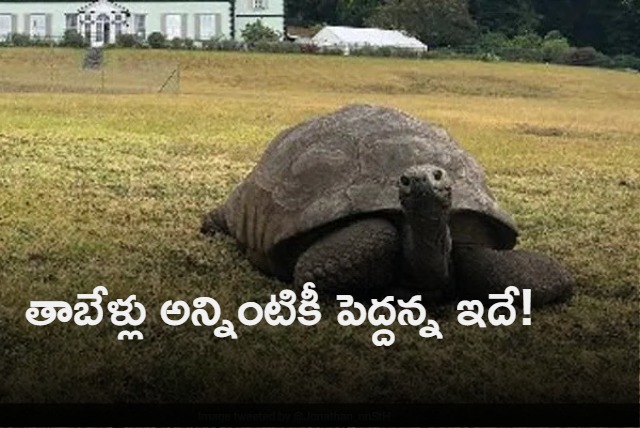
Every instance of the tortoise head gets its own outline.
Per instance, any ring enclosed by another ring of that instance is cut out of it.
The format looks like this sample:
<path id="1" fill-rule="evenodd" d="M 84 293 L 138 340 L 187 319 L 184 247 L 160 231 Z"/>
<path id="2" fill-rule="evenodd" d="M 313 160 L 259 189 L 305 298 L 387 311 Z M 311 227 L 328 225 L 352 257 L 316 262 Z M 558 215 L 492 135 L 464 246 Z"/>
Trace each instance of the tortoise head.
<path id="1" fill-rule="evenodd" d="M 451 181 L 447 172 L 443 169 L 434 165 L 419 165 L 408 168 L 401 176 L 398 183 L 400 202 L 406 213 L 417 214 L 426 214 L 450 210 L 452 204 Z"/>
<path id="2" fill-rule="evenodd" d="M 406 288 L 418 290 L 426 300 L 440 300 L 452 293 L 452 284 L 450 276 L 450 263 L 451 241 L 448 223 L 452 204 L 452 183 L 445 169 L 432 165 L 420 165 L 408 168 L 399 179 L 399 198 L 405 214 L 405 221 L 403 229 L 403 283 Z"/>

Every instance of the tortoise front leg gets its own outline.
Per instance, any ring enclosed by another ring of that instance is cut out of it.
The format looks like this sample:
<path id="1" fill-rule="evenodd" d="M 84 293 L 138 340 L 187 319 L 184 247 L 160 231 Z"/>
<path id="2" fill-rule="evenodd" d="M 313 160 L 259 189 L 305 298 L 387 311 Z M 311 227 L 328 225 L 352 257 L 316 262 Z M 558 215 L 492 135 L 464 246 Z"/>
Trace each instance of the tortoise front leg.
<path id="1" fill-rule="evenodd" d="M 572 295 L 574 280 L 570 272 L 562 265 L 556 261 L 542 254 L 524 250 L 495 250 L 478 246 L 454 246 L 453 255 L 455 281 L 459 296 L 463 299 L 470 299 L 487 300 L 489 294 L 501 294 L 508 286 L 514 286 L 520 289 L 531 289 L 531 307 L 538 307 L 549 303 L 565 301 Z"/>
<path id="2" fill-rule="evenodd" d="M 313 244 L 299 257 L 294 270 L 294 285 L 300 289 L 305 282 L 313 282 L 316 286 L 319 294 L 327 297 L 339 294 L 349 294 L 354 296 L 365 296 L 390 287 L 396 276 L 401 247 L 399 233 L 393 224 L 383 219 L 374 218 L 358 220 L 321 238 Z"/>

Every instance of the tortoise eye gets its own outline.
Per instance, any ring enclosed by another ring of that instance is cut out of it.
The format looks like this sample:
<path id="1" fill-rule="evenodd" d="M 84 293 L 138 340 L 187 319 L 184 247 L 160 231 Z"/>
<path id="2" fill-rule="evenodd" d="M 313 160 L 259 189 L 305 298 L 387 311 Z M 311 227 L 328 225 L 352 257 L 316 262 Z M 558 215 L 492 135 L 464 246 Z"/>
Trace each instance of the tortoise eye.
<path id="1" fill-rule="evenodd" d="M 404 175 L 402 177 L 401 175 L 400 181 L 403 186 L 408 186 L 410 185 L 410 181 L 409 178 Z"/>
<path id="2" fill-rule="evenodd" d="M 438 181 L 442 179 L 443 173 L 441 170 L 436 170 L 433 175 L 436 181 Z"/>

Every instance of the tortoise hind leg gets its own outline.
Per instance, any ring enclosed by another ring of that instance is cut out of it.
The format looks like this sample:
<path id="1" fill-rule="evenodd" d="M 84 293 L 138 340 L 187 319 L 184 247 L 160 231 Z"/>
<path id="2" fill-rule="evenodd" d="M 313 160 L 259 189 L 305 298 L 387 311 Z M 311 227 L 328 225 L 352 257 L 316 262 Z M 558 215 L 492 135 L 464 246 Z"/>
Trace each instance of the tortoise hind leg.
<path id="1" fill-rule="evenodd" d="M 219 206 L 203 216 L 200 231 L 202 234 L 214 236 L 217 233 L 229 234 L 228 229 L 227 223 L 225 218 L 223 206 Z"/>
<path id="2" fill-rule="evenodd" d="M 400 237 L 396 228 L 393 224 L 383 219 L 372 218 L 360 220 L 334 231 L 318 240 L 302 253 L 294 268 L 294 285 L 300 289 L 305 282 L 313 282 L 316 286 L 319 295 L 327 297 L 339 294 L 360 295 L 367 295 L 388 287 L 393 283 L 400 254 Z"/>
<path id="3" fill-rule="evenodd" d="M 489 248 L 476 246 L 454 246 L 453 255 L 455 280 L 459 295 L 464 299 L 488 300 L 488 294 L 502 294 L 507 287 L 514 286 L 520 289 L 531 289 L 531 307 L 539 307 L 549 303 L 565 301 L 571 296 L 574 283 L 571 273 L 562 265 L 556 261 L 539 253 L 523 250 L 494 250 Z"/>

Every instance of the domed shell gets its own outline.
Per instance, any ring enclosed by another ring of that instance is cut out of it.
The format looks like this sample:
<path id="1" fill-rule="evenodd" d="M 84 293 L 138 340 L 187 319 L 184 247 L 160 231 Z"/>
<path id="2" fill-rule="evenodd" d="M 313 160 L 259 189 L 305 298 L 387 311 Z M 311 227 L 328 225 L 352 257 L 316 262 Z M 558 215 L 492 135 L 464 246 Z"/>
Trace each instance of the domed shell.
<path id="1" fill-rule="evenodd" d="M 465 239 L 470 243 L 487 245 L 479 233 L 476 240 L 475 230 L 486 224 L 494 240 L 491 246 L 498 248 L 514 248 L 518 230 L 511 217 L 501 209 L 486 185 L 483 170 L 475 160 L 457 144 L 444 129 L 391 108 L 367 105 L 350 105 L 330 114 L 309 120 L 282 132 L 269 145 L 260 160 L 245 180 L 236 187 L 223 207 L 229 232 L 256 258 L 265 257 L 264 270 L 277 272 L 279 260 L 273 260 L 273 251 L 280 243 L 345 217 L 379 211 L 400 211 L 397 182 L 402 173 L 411 165 L 434 164 L 446 169 L 452 180 L 452 212 L 451 227 L 454 240 Z M 462 223 L 461 219 L 470 217 L 479 221 Z"/>

